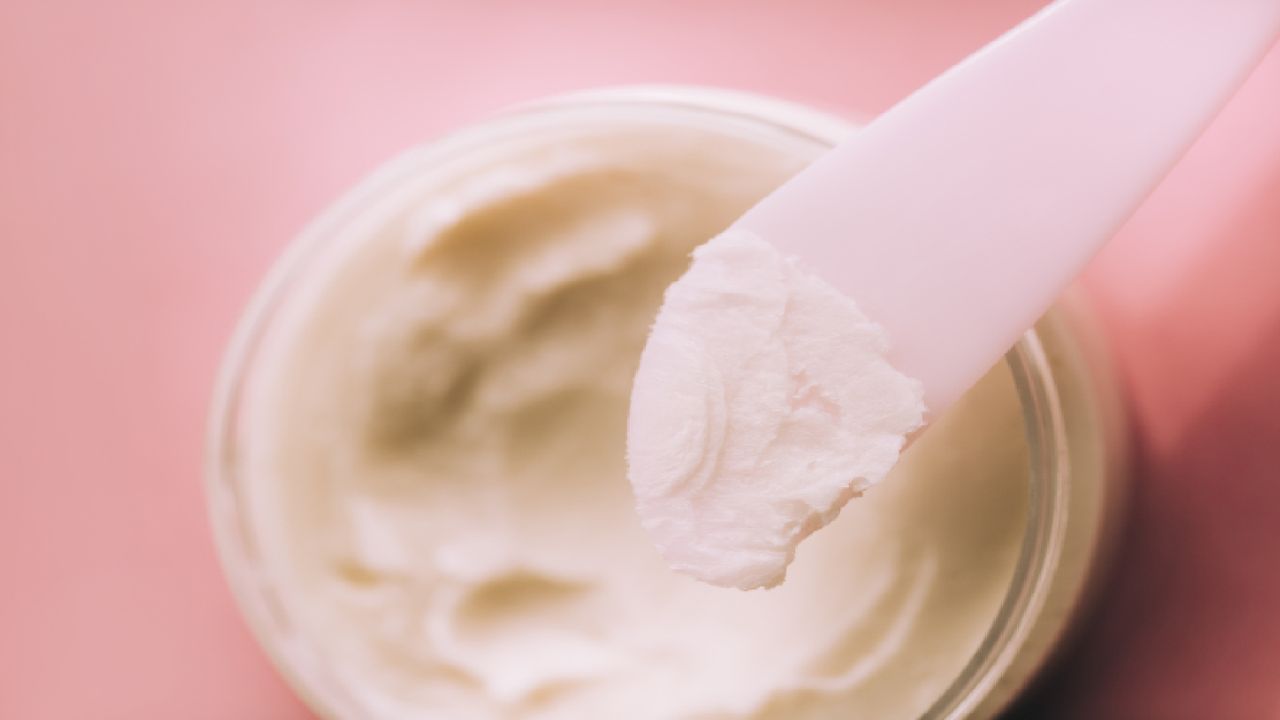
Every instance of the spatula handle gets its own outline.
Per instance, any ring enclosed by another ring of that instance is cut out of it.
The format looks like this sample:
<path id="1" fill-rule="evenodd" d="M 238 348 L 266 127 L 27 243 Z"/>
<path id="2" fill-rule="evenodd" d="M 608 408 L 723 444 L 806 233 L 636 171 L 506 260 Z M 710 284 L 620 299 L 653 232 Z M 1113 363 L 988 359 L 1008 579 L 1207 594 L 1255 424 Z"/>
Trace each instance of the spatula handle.
<path id="1" fill-rule="evenodd" d="M 982 376 L 1040 315 L 1153 188 L 1228 99 L 1280 33 L 1280 0 L 1063 0 L 1052 5 L 898 104 L 749 211 L 738 224 L 798 256 L 851 297 L 890 334 L 893 364 L 924 383 L 931 417 L 942 411 Z"/>

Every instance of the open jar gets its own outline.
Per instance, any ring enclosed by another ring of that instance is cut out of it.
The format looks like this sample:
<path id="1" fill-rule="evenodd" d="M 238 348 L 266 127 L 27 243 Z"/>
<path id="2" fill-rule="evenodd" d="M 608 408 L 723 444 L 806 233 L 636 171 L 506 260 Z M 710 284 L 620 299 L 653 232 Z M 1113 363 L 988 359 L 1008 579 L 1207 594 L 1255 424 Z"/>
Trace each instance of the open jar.
<path id="1" fill-rule="evenodd" d="M 1077 292 L 1068 294 L 973 391 L 912 446 L 897 470 L 802 547 L 783 587 L 749 593 L 710 587 L 666 571 L 632 515 L 623 459 L 629 381 L 663 288 L 683 270 L 688 252 L 855 127 L 781 100 L 697 88 L 622 88 L 584 93 L 522 106 L 390 162 L 313 223 L 279 262 L 241 322 L 216 391 L 210 429 L 208 488 L 214 529 L 227 575 L 249 622 L 282 673 L 319 714 L 341 720 L 407 718 L 987 718 L 1006 706 L 1060 643 L 1105 555 L 1119 504 L 1125 444 L 1117 388 Z"/>

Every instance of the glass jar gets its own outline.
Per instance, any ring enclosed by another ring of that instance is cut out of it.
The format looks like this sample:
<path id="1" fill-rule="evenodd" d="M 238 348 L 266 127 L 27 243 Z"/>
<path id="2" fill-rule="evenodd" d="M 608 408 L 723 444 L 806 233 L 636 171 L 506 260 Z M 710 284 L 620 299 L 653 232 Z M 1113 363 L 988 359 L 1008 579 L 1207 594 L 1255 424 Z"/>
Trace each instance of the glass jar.
<path id="1" fill-rule="evenodd" d="M 502 151 L 505 142 L 530 134 L 561 132 L 625 117 L 630 123 L 691 124 L 713 131 L 784 144 L 814 156 L 855 129 L 838 118 L 779 100 L 703 88 L 639 87 L 586 92 L 521 106 L 439 142 L 406 153 L 381 168 L 315 221 L 279 260 L 243 318 L 226 357 L 214 397 L 209 428 L 207 484 L 213 526 L 225 571 L 242 609 L 258 639 L 285 677 L 319 714 L 339 720 L 373 720 L 379 716 L 349 690 L 334 669 L 310 651 L 307 635 L 292 619 L 262 558 L 269 551 L 247 514 L 247 489 L 270 478 L 255 477 L 244 456 L 255 431 L 246 414 L 261 363 L 264 339 L 282 319 L 284 300 L 301 291 L 299 280 L 335 259 L 334 246 L 360 235 L 349 229 L 378 222 L 384 208 L 404 202 L 412 187 L 443 166 Z M 1021 691 L 1061 643 L 1072 620 L 1080 612 L 1106 555 L 1122 499 L 1126 437 L 1118 392 L 1103 348 L 1079 291 L 1073 289 L 1008 354 L 1006 362 L 1017 389 L 1030 459 L 1026 531 L 1009 585 L 993 621 L 963 669 L 922 715 L 928 718 L 990 717 L 1000 711 Z"/>

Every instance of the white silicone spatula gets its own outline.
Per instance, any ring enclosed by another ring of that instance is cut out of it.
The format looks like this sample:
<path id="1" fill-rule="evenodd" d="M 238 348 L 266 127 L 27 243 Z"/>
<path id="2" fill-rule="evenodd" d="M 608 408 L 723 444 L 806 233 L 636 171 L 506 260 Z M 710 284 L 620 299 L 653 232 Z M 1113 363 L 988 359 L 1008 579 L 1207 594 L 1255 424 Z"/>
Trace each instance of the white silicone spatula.
<path id="1" fill-rule="evenodd" d="M 1234 91 L 1280 33 L 1280 0 L 1061 0 L 911 95 L 758 204 L 735 224 L 797 256 L 850 297 L 887 332 L 892 344 L 889 360 L 902 372 L 923 382 L 930 417 L 936 417 L 994 365 L 1043 312 L 1152 189 Z"/>

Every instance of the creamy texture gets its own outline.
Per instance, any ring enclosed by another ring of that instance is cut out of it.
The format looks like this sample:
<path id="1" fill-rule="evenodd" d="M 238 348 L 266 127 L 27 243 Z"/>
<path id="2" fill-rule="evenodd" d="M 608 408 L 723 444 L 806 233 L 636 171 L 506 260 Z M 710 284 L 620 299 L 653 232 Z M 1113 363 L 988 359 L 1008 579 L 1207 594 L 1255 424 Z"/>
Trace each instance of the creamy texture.
<path id="1" fill-rule="evenodd" d="M 310 694 L 348 718 L 668 719 L 914 717 L 936 699 L 976 650 L 1009 585 L 1026 521 L 1026 456 L 1019 412 L 1008 373 L 998 369 L 916 443 L 887 479 L 801 547 L 784 586 L 751 594 L 711 586 L 669 571 L 636 518 L 624 461 L 628 395 L 648 329 L 666 287 L 688 267 L 688 253 L 817 154 L 816 143 L 636 120 L 534 129 L 487 141 L 458 158 L 430 161 L 430 172 L 403 180 L 374 210 L 344 218 L 338 238 L 295 279 L 262 343 L 261 355 L 243 401 L 244 526 L 253 539 L 255 582 L 270 589 L 270 614 L 291 631 L 281 651 Z"/>
<path id="2" fill-rule="evenodd" d="M 881 480 L 897 460 L 907 435 L 921 426 L 924 412 L 921 384 L 897 371 L 887 362 L 888 338 L 850 299 L 757 236 L 731 229 L 694 250 L 691 268 L 668 288 L 642 356 L 634 384 L 628 431 L 629 472 L 641 521 L 671 568 L 716 585 L 750 589 L 780 584 L 801 540 L 833 520 L 847 501 Z"/>

